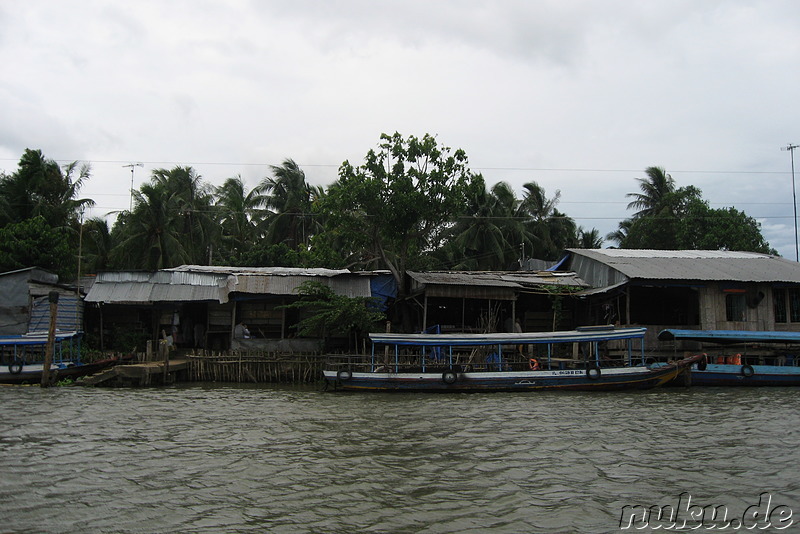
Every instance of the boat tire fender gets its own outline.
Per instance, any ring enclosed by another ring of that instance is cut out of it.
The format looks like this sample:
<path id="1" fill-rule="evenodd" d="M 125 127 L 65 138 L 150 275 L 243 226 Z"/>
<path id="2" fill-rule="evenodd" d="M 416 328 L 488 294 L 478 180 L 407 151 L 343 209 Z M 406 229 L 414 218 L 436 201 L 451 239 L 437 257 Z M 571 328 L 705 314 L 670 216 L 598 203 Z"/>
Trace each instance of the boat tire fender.
<path id="1" fill-rule="evenodd" d="M 702 371 L 706 370 L 707 366 L 707 356 L 704 354 L 702 358 L 697 364 L 697 369 L 701 371 Z"/>
<path id="2" fill-rule="evenodd" d="M 454 384 L 457 381 L 458 377 L 457 373 L 453 370 L 448 370 L 443 372 L 442 376 L 442 380 L 445 384 L 450 385 Z"/>
<path id="3" fill-rule="evenodd" d="M 586 369 L 586 375 L 590 380 L 595 380 L 599 379 L 602 373 L 600 368 L 597 366 L 592 366 Z"/>
<path id="4" fill-rule="evenodd" d="M 347 381 L 351 379 L 352 377 L 352 372 L 348 370 L 340 370 L 337 374 L 337 379 L 341 382 Z"/>
<path id="5" fill-rule="evenodd" d="M 741 370 L 741 374 L 745 377 L 752 377 L 754 374 L 754 370 L 752 366 L 748 364 L 746 364 L 742 366 Z"/>
<path id="6" fill-rule="evenodd" d="M 18 359 L 16 359 L 10 363 L 8 367 L 9 371 L 9 373 L 14 375 L 19 374 L 20 374 L 22 370 L 24 365 L 22 361 Z"/>

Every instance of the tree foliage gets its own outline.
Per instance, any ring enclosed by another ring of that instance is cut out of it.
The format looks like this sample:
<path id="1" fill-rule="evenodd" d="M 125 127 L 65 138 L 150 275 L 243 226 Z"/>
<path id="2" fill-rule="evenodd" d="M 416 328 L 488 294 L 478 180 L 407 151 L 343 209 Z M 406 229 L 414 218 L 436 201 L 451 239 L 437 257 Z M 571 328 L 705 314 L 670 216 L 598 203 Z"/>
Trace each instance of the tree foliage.
<path id="1" fill-rule="evenodd" d="M 289 309 L 298 309 L 304 312 L 300 321 L 297 326 L 299 336 L 315 336 L 336 335 L 367 332 L 374 328 L 377 323 L 385 318 L 384 314 L 378 311 L 375 306 L 376 299 L 363 297 L 349 297 L 337 294 L 329 287 L 319 282 L 313 281 L 308 281 L 301 284 L 298 290 L 299 300 L 283 307 Z"/>
<path id="2" fill-rule="evenodd" d="M 9 224 L 0 229 L 0 272 L 8 271 L 37 266 L 57 274 L 63 279 L 74 279 L 77 271 L 77 257 L 71 245 L 69 231 L 63 227 L 54 228 L 47 223 L 44 216 L 39 215 L 20 222 Z"/>
<path id="3" fill-rule="evenodd" d="M 365 266 L 388 269 L 402 288 L 403 273 L 418 266 L 422 257 L 441 244 L 441 240 L 456 218 L 464 212 L 471 194 L 484 187 L 483 180 L 469 172 L 467 156 L 462 149 L 453 151 L 448 147 L 440 146 L 435 138 L 427 134 L 421 138 L 410 136 L 406 139 L 397 133 L 391 135 L 383 134 L 377 150 L 370 149 L 362 166 L 354 166 L 346 161 L 339 167 L 339 180 L 329 188 L 318 209 L 326 217 L 326 228 L 336 228 L 339 236 L 348 238 L 342 244 L 355 262 Z"/>
<path id="4" fill-rule="evenodd" d="M 659 167 L 650 167 L 647 171 L 650 180 L 639 179 L 644 194 L 628 194 L 637 198 L 628 207 L 641 209 L 633 217 L 621 222 L 617 232 L 609 234 L 608 238 L 617 241 L 621 248 L 673 250 L 687 249 L 692 250 L 734 250 L 776 254 L 763 237 L 759 222 L 734 208 L 711 208 L 699 189 L 691 185 L 676 189 L 671 178 Z"/>

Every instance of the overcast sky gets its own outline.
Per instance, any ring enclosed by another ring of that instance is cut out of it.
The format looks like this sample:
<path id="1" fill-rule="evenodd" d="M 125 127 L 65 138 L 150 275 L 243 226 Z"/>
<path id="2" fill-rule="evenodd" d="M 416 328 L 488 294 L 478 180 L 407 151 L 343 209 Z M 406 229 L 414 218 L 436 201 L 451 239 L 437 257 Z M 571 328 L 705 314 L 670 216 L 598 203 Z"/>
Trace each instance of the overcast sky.
<path id="1" fill-rule="evenodd" d="M 466 150 L 472 170 L 482 172 L 489 185 L 506 180 L 520 195 L 523 183 L 536 180 L 551 196 L 561 190 L 560 209 L 586 228 L 596 227 L 604 236 L 629 214 L 625 193 L 639 191 L 636 180 L 648 166 L 664 166 L 680 186 L 696 185 L 713 207 L 733 206 L 758 219 L 770 244 L 788 259 L 795 256 L 790 154 L 780 148 L 800 141 L 800 6 L 796 0 L 500 1 L 303 1 L 188 1 L 0 0 L 0 170 L 13 173 L 25 148 L 39 149 L 55 161 L 90 161 L 94 173 L 81 194 L 98 202 L 90 216 L 129 208 L 131 173 L 124 165 L 142 161 L 133 176 L 136 189 L 156 169 L 190 164 L 212 185 L 240 173 L 251 188 L 287 157 L 298 161 L 312 184 L 330 185 L 344 159 L 358 165 L 383 132 L 422 136 L 430 132 L 443 145 Z"/>

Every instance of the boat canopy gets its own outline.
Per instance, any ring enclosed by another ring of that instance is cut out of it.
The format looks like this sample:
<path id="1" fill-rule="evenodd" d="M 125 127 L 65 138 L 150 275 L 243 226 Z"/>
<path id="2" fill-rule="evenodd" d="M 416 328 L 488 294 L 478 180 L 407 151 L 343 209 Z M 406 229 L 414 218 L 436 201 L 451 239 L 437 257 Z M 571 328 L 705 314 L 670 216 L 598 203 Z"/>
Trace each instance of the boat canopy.
<path id="1" fill-rule="evenodd" d="M 758 331 L 730 330 L 693 330 L 665 329 L 659 333 L 658 339 L 662 341 L 683 340 L 689 340 L 724 344 L 741 343 L 747 342 L 756 343 L 800 343 L 800 332 Z"/>
<path id="2" fill-rule="evenodd" d="M 618 328 L 604 327 L 588 327 L 570 331 L 543 332 L 503 333 L 471 334 L 410 334 L 388 333 L 369 333 L 370 339 L 376 344 L 420 346 L 477 346 L 492 345 L 569 343 L 574 342 L 594 342 L 627 339 L 643 339 L 647 328 Z"/>

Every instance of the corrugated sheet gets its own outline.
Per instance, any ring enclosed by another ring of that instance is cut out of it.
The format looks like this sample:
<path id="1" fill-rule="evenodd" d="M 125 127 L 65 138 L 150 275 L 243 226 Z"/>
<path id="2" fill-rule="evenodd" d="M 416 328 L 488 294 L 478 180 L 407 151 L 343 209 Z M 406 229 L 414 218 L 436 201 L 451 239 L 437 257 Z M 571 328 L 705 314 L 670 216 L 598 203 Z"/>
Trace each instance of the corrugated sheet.
<path id="1" fill-rule="evenodd" d="M 297 295 L 299 286 L 310 279 L 308 275 L 268 275 L 241 274 L 229 277 L 227 287 L 229 292 L 253 294 L 289 295 Z M 370 278 L 361 276 L 355 276 L 346 271 L 347 276 L 326 277 L 318 278 L 317 281 L 330 287 L 338 294 L 350 297 L 370 297 Z"/>
<path id="2" fill-rule="evenodd" d="M 464 271 L 454 272 L 407 272 L 413 281 L 421 285 L 454 285 L 496 287 L 521 288 L 526 286 L 547 285 L 560 285 L 587 286 L 587 284 L 573 273 L 563 273 L 516 271 L 505 272 L 477 271 L 472 272 Z"/>
<path id="3" fill-rule="evenodd" d="M 573 256 L 571 267 L 582 278 L 594 287 L 601 287 L 623 282 L 628 279 L 673 280 L 800 283 L 800 264 L 780 257 L 757 253 L 722 251 L 678 251 L 603 249 L 570 249 Z"/>
<path id="4" fill-rule="evenodd" d="M 247 272 L 239 272 L 241 268 L 225 267 L 183 266 L 185 267 L 149 273 L 132 271 L 100 274 L 86 296 L 86 301 L 125 304 L 163 302 L 215 301 L 225 304 L 232 292 L 263 295 L 296 295 L 299 286 L 313 278 L 329 286 L 338 294 L 353 297 L 370 297 L 370 278 L 352 274 L 346 270 L 267 268 L 247 268 Z"/>
<path id="5" fill-rule="evenodd" d="M 168 272 L 207 273 L 212 273 L 230 275 L 246 275 L 250 274 L 259 275 L 288 276 L 323 277 L 331 277 L 346 274 L 351 274 L 349 270 L 344 269 L 338 270 L 319 268 L 298 268 L 276 267 L 243 267 L 187 265 L 177 267 L 163 270 Z"/>
<path id="6" fill-rule="evenodd" d="M 204 301 L 218 301 L 223 296 L 227 301 L 227 292 L 217 287 L 161 284 L 151 283 L 127 282 L 103 283 L 97 281 L 92 287 L 86 297 L 86 302 L 98 302 L 122 304 L 147 304 L 155 302 Z"/>

